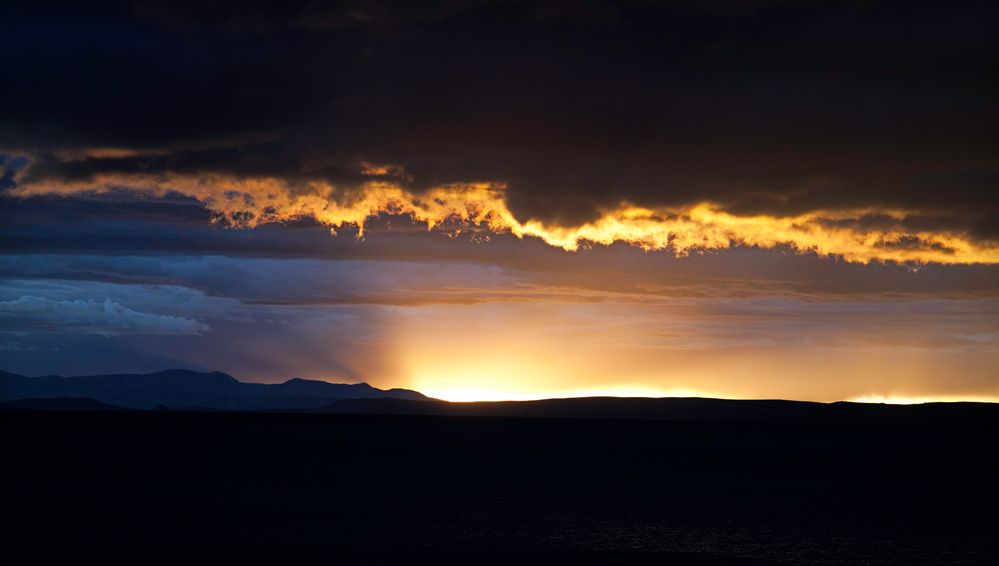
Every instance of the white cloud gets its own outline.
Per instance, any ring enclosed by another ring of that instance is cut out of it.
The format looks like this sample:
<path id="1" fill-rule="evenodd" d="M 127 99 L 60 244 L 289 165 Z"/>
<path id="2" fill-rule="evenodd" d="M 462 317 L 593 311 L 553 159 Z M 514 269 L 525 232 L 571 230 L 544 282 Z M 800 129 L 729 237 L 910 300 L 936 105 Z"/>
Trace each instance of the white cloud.
<path id="1" fill-rule="evenodd" d="M 0 325 L 9 328 L 18 328 L 22 330 L 53 331 L 64 333 L 97 334 L 110 336 L 128 334 L 190 335 L 200 334 L 208 330 L 208 326 L 194 319 L 136 311 L 110 299 L 98 300 L 55 300 L 43 297 L 24 295 L 17 299 L 0 302 Z"/>

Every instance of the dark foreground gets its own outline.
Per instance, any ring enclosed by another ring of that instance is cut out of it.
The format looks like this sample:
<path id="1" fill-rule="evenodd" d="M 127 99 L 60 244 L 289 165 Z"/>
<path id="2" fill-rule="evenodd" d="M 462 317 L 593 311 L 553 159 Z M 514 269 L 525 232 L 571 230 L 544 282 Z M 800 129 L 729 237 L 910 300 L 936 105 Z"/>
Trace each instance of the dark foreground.
<path id="1" fill-rule="evenodd" d="M 77 563 L 101 559 L 141 564 L 153 562 L 282 563 L 317 562 L 499 564 L 812 564 L 999 564 L 999 485 L 992 457 L 998 428 L 992 425 L 778 424 L 424 416 L 135 412 L 9 412 L 0 413 L 4 433 L 2 498 L 4 563 L 45 561 Z"/>

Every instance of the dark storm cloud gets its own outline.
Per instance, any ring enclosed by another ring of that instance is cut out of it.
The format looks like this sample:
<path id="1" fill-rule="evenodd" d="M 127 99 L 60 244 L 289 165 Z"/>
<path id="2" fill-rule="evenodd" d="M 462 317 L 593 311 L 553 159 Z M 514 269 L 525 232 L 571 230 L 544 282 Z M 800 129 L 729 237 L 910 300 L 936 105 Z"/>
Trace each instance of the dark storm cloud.
<path id="1" fill-rule="evenodd" d="M 413 4 L 388 2 L 200 4 L 142 2 L 48 8 L 31 2 L 9 10 L 0 26 L 0 52 L 9 86 L 0 92 L 0 149 L 32 160 L 20 181 L 78 182 L 113 174 L 274 176 L 292 183 L 318 179 L 348 188 L 361 182 L 363 163 L 398 165 L 406 174 L 391 177 L 417 190 L 444 183 L 486 181 L 508 184 L 507 200 L 516 216 L 570 224 L 591 220 L 604 208 L 626 201 L 645 206 L 668 206 L 713 201 L 738 214 L 798 214 L 815 210 L 881 208 L 915 211 L 904 219 L 911 227 L 965 232 L 982 241 L 999 239 L 999 143 L 997 9 L 989 2 L 827 2 L 673 3 L 450 2 Z M 7 172 L 0 185 L 14 182 Z"/>

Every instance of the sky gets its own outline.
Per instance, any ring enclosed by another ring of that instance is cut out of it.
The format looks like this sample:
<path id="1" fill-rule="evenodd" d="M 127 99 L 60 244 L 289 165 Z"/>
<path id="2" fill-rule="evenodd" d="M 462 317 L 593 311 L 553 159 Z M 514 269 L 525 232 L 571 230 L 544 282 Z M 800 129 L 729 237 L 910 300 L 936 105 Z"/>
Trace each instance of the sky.
<path id="1" fill-rule="evenodd" d="M 454 0 L 439 2 L 201 2 L 13 3 L 0 21 L 5 88 L 0 89 L 0 369 L 30 375 L 157 371 L 168 368 L 221 370 L 247 381 L 274 382 L 296 377 L 410 388 L 453 401 L 591 395 L 692 396 L 882 401 L 999 400 L 999 11 L 993 2 L 674 1 L 649 2 Z"/>

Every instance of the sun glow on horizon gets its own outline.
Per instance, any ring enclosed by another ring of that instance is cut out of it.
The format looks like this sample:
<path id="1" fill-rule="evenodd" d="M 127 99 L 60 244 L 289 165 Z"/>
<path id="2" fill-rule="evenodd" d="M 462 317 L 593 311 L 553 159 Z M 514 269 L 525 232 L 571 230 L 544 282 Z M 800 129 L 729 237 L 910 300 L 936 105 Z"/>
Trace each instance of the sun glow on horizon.
<path id="1" fill-rule="evenodd" d="M 904 405 L 912 405 L 930 403 L 959 402 L 994 403 L 999 403 L 999 396 L 989 396 L 969 395 L 965 396 L 955 395 L 925 396 L 913 396 L 891 393 L 889 394 L 869 394 L 847 399 L 847 401 L 857 403 Z"/>
<path id="2" fill-rule="evenodd" d="M 578 390 L 551 390 L 527 392 L 514 390 L 493 389 L 471 386 L 467 387 L 457 386 L 434 389 L 425 389 L 421 392 L 432 398 L 458 403 L 517 401 L 534 401 L 550 399 L 564 399 L 598 397 L 663 399 L 668 398 L 703 398 L 729 400 L 772 400 L 776 397 L 742 397 L 683 388 L 656 388 L 630 385 Z M 925 396 L 911 396 L 896 394 L 869 394 L 840 400 L 785 399 L 780 400 L 826 403 L 832 403 L 841 401 L 866 404 L 912 405 L 931 403 L 949 403 L 960 402 L 983 403 L 999 403 L 999 396 L 957 395 Z"/>
<path id="3" fill-rule="evenodd" d="M 393 346 L 385 354 L 395 365 L 375 381 L 413 389 L 432 397 L 454 402 L 509 401 L 601 396 L 622 397 L 698 397 L 724 399 L 781 399 L 816 402 L 913 403 L 966 401 L 999 402 L 999 392 L 994 387 L 978 390 L 941 387 L 932 378 L 945 368 L 958 368 L 984 377 L 989 373 L 992 351 L 954 351 L 879 342 L 883 336 L 867 331 L 865 312 L 849 317 L 832 308 L 820 311 L 826 322 L 814 328 L 793 319 L 794 328 L 787 328 L 784 320 L 759 322 L 760 316 L 774 311 L 764 302 L 744 328 L 733 328 L 731 319 L 706 318 L 673 304 L 655 308 L 644 305 L 583 304 L 534 301 L 394 308 L 382 314 L 393 323 L 384 340 Z M 904 329 L 910 320 L 901 308 L 886 311 L 879 324 Z M 763 345 L 742 339 L 744 335 L 755 337 L 769 333 L 775 340 Z M 929 343 L 931 339 L 909 334 L 913 344 Z M 809 336 L 814 343 L 803 343 L 799 336 Z M 814 311 L 809 307 L 800 312 L 811 317 Z"/>

